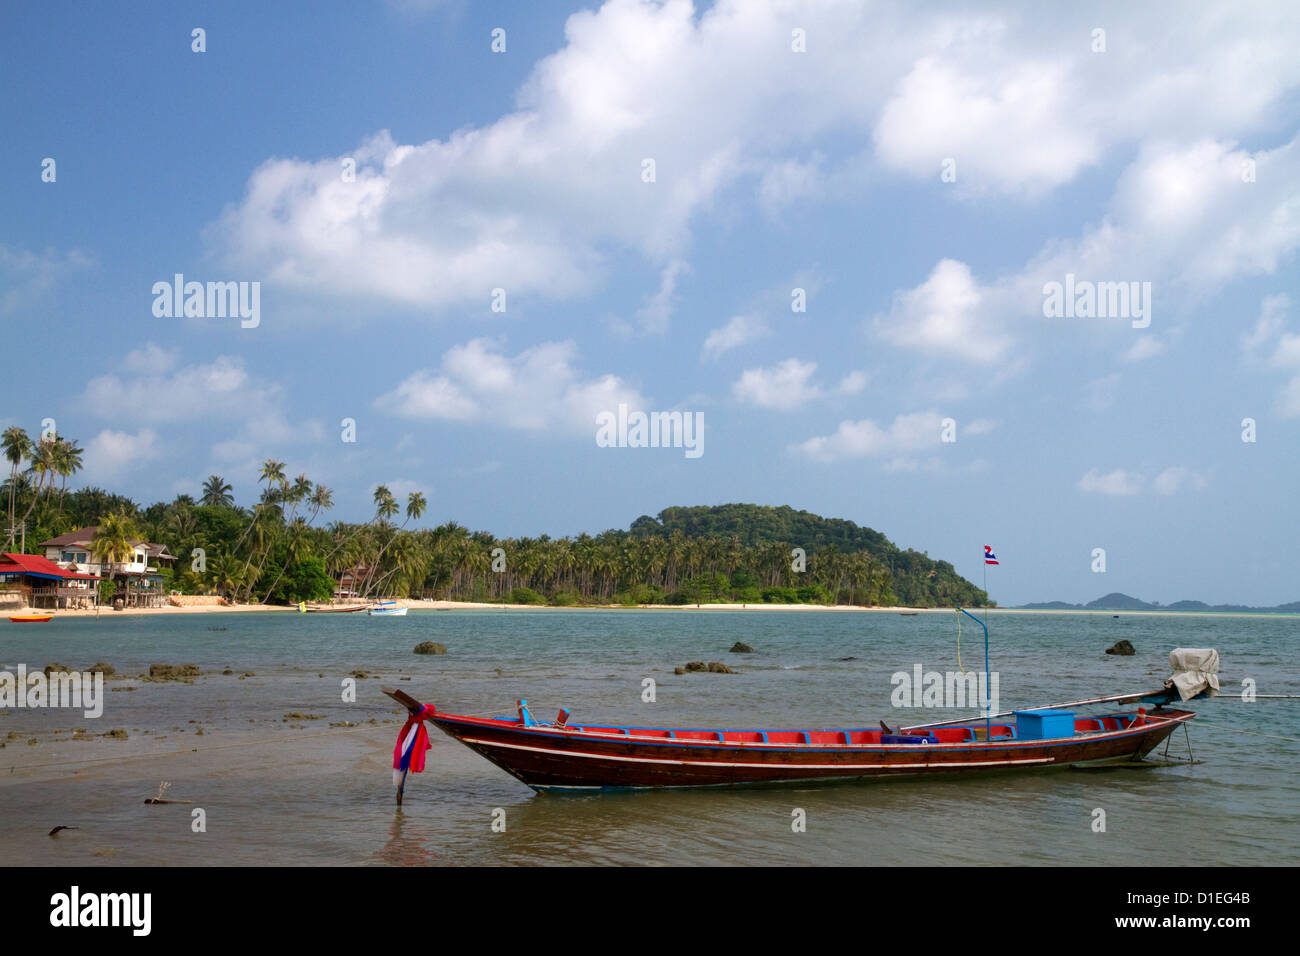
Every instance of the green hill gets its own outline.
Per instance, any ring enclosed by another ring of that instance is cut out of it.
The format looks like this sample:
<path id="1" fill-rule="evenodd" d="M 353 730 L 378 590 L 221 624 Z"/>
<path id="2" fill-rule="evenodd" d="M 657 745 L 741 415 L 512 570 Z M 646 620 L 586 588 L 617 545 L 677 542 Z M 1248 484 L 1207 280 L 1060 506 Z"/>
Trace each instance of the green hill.
<path id="1" fill-rule="evenodd" d="M 883 534 L 844 519 L 830 518 L 788 507 L 735 503 L 715 506 L 669 507 L 654 517 L 645 514 L 632 523 L 630 531 L 634 536 L 689 540 L 708 539 L 728 541 L 740 550 L 771 552 L 773 562 L 789 564 L 791 549 L 802 548 L 807 555 L 809 578 L 834 590 L 836 583 L 872 577 L 892 583 L 892 590 L 872 588 L 873 604 L 898 603 L 911 606 L 985 605 L 987 594 L 957 574 L 949 562 L 931 559 L 927 554 L 898 547 Z"/>

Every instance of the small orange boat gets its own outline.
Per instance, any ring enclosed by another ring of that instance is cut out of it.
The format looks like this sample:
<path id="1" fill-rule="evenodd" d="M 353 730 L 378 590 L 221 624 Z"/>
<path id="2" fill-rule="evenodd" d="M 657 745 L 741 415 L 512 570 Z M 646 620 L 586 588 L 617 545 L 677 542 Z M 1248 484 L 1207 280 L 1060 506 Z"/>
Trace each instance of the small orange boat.
<path id="1" fill-rule="evenodd" d="M 54 615 L 50 613 L 31 612 L 8 616 L 11 623 L 37 623 L 50 621 Z"/>

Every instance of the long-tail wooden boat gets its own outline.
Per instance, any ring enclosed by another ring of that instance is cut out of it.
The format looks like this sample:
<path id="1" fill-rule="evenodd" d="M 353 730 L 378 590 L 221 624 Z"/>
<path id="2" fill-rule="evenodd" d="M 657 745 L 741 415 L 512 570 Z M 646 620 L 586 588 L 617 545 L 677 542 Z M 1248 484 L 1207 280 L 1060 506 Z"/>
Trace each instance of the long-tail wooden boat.
<path id="1" fill-rule="evenodd" d="M 308 606 L 302 609 L 307 613 L 355 613 L 369 610 L 369 605 L 359 604 L 361 605 L 329 606 L 318 606 L 316 607 Z"/>
<path id="2" fill-rule="evenodd" d="M 1016 712 L 1008 719 L 981 718 L 937 726 L 843 729 L 709 729 L 570 724 L 565 710 L 552 722 L 535 721 L 522 699 L 513 718 L 492 718 L 440 713 L 400 691 L 384 688 L 384 692 L 408 708 L 412 722 L 426 720 L 537 791 L 724 786 L 802 783 L 895 776 L 1104 764 L 1140 760 L 1196 714 L 1189 711 L 1162 708 L 1081 717 L 1058 708 Z M 1163 705 L 1177 692 L 1165 691 L 1110 700 L 1153 700 Z"/>
<path id="3" fill-rule="evenodd" d="M 393 602 L 381 602 L 368 610 L 368 615 L 373 616 L 406 616 L 408 608 Z"/>

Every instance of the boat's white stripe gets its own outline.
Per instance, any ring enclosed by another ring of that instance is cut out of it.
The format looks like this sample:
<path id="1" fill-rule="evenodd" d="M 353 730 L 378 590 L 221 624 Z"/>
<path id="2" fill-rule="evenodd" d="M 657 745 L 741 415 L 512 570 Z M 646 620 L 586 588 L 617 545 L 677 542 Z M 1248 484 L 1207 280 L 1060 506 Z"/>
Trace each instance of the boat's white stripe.
<path id="1" fill-rule="evenodd" d="M 480 738 L 462 737 L 465 743 L 480 744 L 484 746 L 549 754 L 626 762 L 662 764 L 679 766 L 732 767 L 766 769 L 800 769 L 845 770 L 888 769 L 902 767 L 910 769 L 937 769 L 1043 763 L 1053 762 L 1054 758 L 1026 758 L 986 761 L 951 761 L 934 764 L 902 764 L 786 763 L 782 762 L 754 763 L 723 761 L 682 760 L 605 754 L 596 754 L 504 743 Z"/>

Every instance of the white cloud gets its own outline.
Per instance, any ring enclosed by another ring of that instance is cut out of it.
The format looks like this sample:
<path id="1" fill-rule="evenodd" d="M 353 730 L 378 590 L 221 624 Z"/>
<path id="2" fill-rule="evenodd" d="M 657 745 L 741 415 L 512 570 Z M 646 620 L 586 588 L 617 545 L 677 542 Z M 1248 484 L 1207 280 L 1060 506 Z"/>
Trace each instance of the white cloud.
<path id="1" fill-rule="evenodd" d="M 1204 488 L 1207 482 L 1204 476 L 1193 472 L 1184 467 L 1177 466 L 1168 468 L 1158 474 L 1152 483 L 1153 490 L 1159 495 L 1174 495 L 1185 485 L 1198 490 Z"/>
<path id="2" fill-rule="evenodd" d="M 1251 332 L 1242 336 L 1241 343 L 1243 350 L 1249 353 L 1256 352 L 1282 332 L 1292 303 L 1288 295 L 1283 293 L 1266 296 L 1261 302 L 1260 313 Z"/>
<path id="3" fill-rule="evenodd" d="M 611 256 L 631 249 L 657 270 L 689 255 L 694 222 L 725 199 L 751 197 L 769 212 L 799 198 L 826 196 L 828 180 L 850 181 L 862 169 L 938 182 L 939 162 L 949 156 L 958 161 L 957 191 L 1033 194 L 1068 182 L 1120 152 L 1204 136 L 1224 145 L 1275 129 L 1279 108 L 1300 82 L 1300 61 L 1293 52 L 1300 14 L 1294 4 L 1190 9 L 1171 0 L 1110 10 L 1105 18 L 1111 46 L 1103 55 L 1089 50 L 1094 14 L 1082 8 L 1039 18 L 1011 5 L 978 11 L 852 2 L 821 4 L 719 2 L 699 11 L 689 0 L 613 0 L 567 18 L 563 47 L 537 63 L 517 94 L 514 112 L 422 143 L 399 144 L 383 131 L 345 154 L 312 160 L 270 158 L 251 174 L 243 197 L 226 209 L 209 236 L 227 263 L 290 287 L 425 307 L 485 301 L 493 286 L 524 295 L 571 297 L 599 286 Z M 1293 243 L 1294 217 L 1268 217 L 1297 178 L 1289 160 L 1270 169 L 1264 153 L 1257 178 L 1225 224 L 1219 188 L 1207 206 L 1178 174 L 1157 181 L 1154 198 L 1198 227 L 1160 242 L 1166 274 L 1186 255 L 1186 272 L 1207 277 L 1276 267 L 1277 255 Z M 792 22 L 807 31 L 808 53 L 790 52 Z M 1157 231 L 1150 223 L 1116 252 L 1132 251 Z M 340 176 L 345 157 L 359 164 L 354 183 Z M 655 159 L 655 182 L 640 178 L 645 158 Z M 856 150 L 867 139 L 875 149 L 864 157 Z M 987 362 L 987 343 L 972 356 Z"/>
<path id="4" fill-rule="evenodd" d="M 1143 483 L 1142 476 L 1119 469 L 1101 475 L 1096 469 L 1092 469 L 1078 481 L 1078 488 L 1085 492 L 1102 494 L 1112 496 L 1128 496 L 1138 494 L 1141 490 Z"/>
<path id="5" fill-rule="evenodd" d="M 511 357 L 503 354 L 498 344 L 481 337 L 445 352 L 439 370 L 418 370 L 374 402 L 375 407 L 401 417 L 420 420 L 482 421 L 529 431 L 555 430 L 571 434 L 594 433 L 596 415 L 625 403 L 631 408 L 645 408 L 645 402 L 637 391 L 612 374 L 585 379 L 576 367 L 577 347 L 572 341 L 543 343 Z"/>
<path id="6" fill-rule="evenodd" d="M 7 315 L 34 308 L 42 304 L 59 285 L 79 273 L 94 268 L 95 259 L 75 248 L 63 254 L 50 249 L 38 254 L 0 244 L 0 315 Z"/>
<path id="7" fill-rule="evenodd" d="M 1261 361 L 1268 367 L 1289 372 L 1292 376 L 1279 392 L 1276 402 L 1278 413 L 1285 418 L 1300 417 L 1300 335 L 1289 331 L 1287 324 L 1293 301 L 1285 294 L 1273 294 L 1262 299 L 1260 314 L 1253 329 L 1241 339 L 1242 348 L 1252 360 Z"/>
<path id="8" fill-rule="evenodd" d="M 643 335 L 662 335 L 667 331 L 678 299 L 676 288 L 681 276 L 691 270 L 684 260 L 674 259 L 662 270 L 659 287 L 656 293 L 649 297 L 637 313 L 636 318 L 635 329 L 626 331 L 635 331 Z"/>
<path id="9" fill-rule="evenodd" d="M 767 326 L 759 319 L 750 315 L 735 315 L 725 325 L 710 332 L 706 338 L 702 348 L 702 357 L 706 359 L 715 359 L 727 352 L 748 343 L 769 333 Z"/>
<path id="10" fill-rule="evenodd" d="M 868 376 L 860 370 L 854 370 L 845 375 L 837 387 L 837 392 L 844 395 L 852 395 L 861 393 L 866 387 L 868 382 Z"/>
<path id="11" fill-rule="evenodd" d="M 1155 336 L 1145 335 L 1140 337 L 1126 350 L 1120 356 L 1122 362 L 1135 362 L 1140 361 L 1163 354 L 1167 348 L 1166 343 Z"/>
<path id="12" fill-rule="evenodd" d="M 142 347 L 128 353 L 123 362 L 123 367 L 128 371 L 140 373 L 160 373 L 165 372 L 173 368 L 178 360 L 179 350 L 175 349 L 167 350 L 154 343 L 148 343 Z"/>
<path id="13" fill-rule="evenodd" d="M 830 435 L 810 438 L 795 448 L 814 460 L 829 461 L 901 454 L 938 446 L 941 438 L 942 417 L 938 412 L 928 411 L 898 415 L 889 427 L 882 427 L 870 419 L 842 421 L 836 431 Z M 917 466 L 904 458 L 890 463 L 891 470 L 907 470 Z"/>
<path id="14" fill-rule="evenodd" d="M 810 384 L 809 380 L 817 368 L 816 362 L 802 362 L 795 358 L 789 358 L 770 368 L 757 368 L 745 370 L 733 386 L 733 394 L 737 400 L 766 408 L 789 409 L 794 408 L 820 397 L 822 393 L 818 386 Z"/>
<path id="15" fill-rule="evenodd" d="M 771 165 L 762 175 L 758 187 L 758 202 L 768 215 L 775 216 L 791 205 L 802 200 L 814 199 L 823 193 L 825 176 L 822 170 L 823 157 L 818 152 L 808 161 L 792 159 Z"/>
<path id="16" fill-rule="evenodd" d="M 896 344 L 928 352 L 979 362 L 993 362 L 1003 357 L 1011 341 L 995 323 L 990 312 L 981 309 L 983 295 L 968 266 L 955 260 L 944 259 L 937 264 L 925 282 L 913 289 L 897 293 L 889 315 L 877 316 L 872 324 L 877 333 Z"/>
<path id="17" fill-rule="evenodd" d="M 112 420 L 156 423 L 219 419 L 242 419 L 268 416 L 283 404 L 282 390 L 277 384 L 251 379 L 241 358 L 220 355 L 210 362 L 186 366 L 168 372 L 174 365 L 174 354 L 155 348 L 147 347 L 129 354 L 123 367 L 138 374 L 124 377 L 110 373 L 90 380 L 81 401 L 96 414 Z"/>
<path id="18" fill-rule="evenodd" d="M 915 177 L 938 180 L 941 161 L 950 158 L 956 161 L 957 183 L 983 190 L 1039 192 L 1072 180 L 1080 169 L 1095 162 L 1101 153 L 1101 127 L 1082 121 L 1073 98 L 1069 65 L 1060 61 L 1031 59 L 1002 63 L 994 54 L 964 66 L 946 58 L 926 57 L 918 60 L 884 109 L 874 131 L 876 149 L 884 165 Z M 985 33 L 997 48 L 996 29 Z"/>
<path id="19" fill-rule="evenodd" d="M 1061 342 L 1076 343 L 1075 329 L 1100 334 L 1141 321 L 1159 328 L 1177 308 L 1178 300 L 1195 301 L 1238 277 L 1273 273 L 1300 248 L 1300 149 L 1300 136 L 1276 148 L 1249 153 L 1227 142 L 1204 140 L 1183 146 L 1162 142 L 1146 144 L 1121 176 L 1104 216 L 1073 239 L 1051 241 L 1019 270 L 982 283 L 973 277 L 966 263 L 942 259 L 922 285 L 895 293 L 891 314 L 876 318 L 871 327 L 888 341 L 926 353 L 981 362 L 1000 360 L 1015 344 L 1014 323 L 1044 322 L 1062 329 Z M 1088 282 L 1150 283 L 1151 298 L 1144 301 L 1144 315 L 1116 318 L 1044 318 L 1045 283 L 1064 283 L 1068 274 Z M 1151 357 L 1156 345 L 1133 345 L 1134 358 Z M 1242 181 L 1245 163 L 1255 163 L 1256 181 Z"/>
<path id="20" fill-rule="evenodd" d="M 84 473 L 90 483 L 101 483 L 107 478 L 121 477 L 130 473 L 137 478 L 140 472 L 130 472 L 134 467 L 159 458 L 161 454 L 158 435 L 151 428 L 143 428 L 134 434 L 108 429 L 102 431 L 87 443 L 84 455 Z"/>

